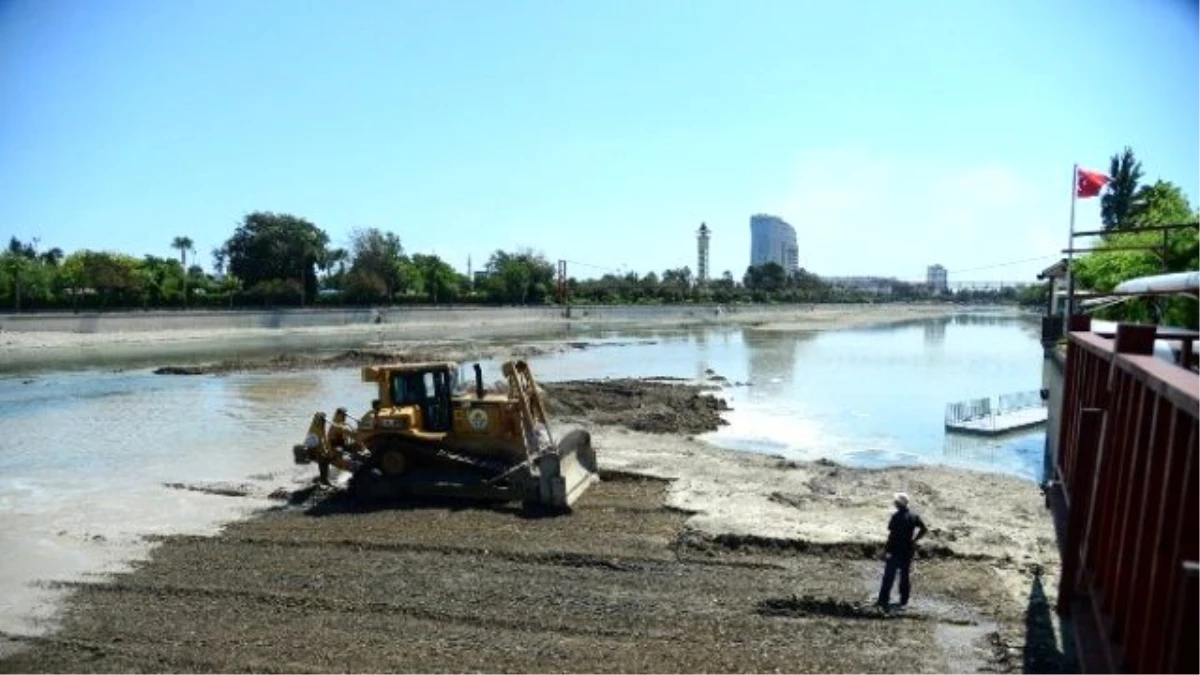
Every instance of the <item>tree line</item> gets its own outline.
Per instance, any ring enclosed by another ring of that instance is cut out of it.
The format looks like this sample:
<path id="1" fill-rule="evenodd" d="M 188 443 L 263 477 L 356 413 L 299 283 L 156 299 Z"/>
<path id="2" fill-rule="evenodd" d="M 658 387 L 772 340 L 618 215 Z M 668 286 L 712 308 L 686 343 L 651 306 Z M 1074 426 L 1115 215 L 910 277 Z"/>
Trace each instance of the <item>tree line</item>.
<path id="1" fill-rule="evenodd" d="M 558 303 L 786 303 L 907 301 L 1016 302 L 1033 305 L 1043 301 L 1037 288 L 935 294 L 923 284 L 893 282 L 890 296 L 834 287 L 804 269 L 790 274 L 776 263 L 748 267 L 739 280 L 729 271 L 700 284 L 688 267 L 646 273 L 607 274 L 597 279 L 568 278 L 565 284 L 557 283 L 555 266 L 540 253 L 529 249 L 493 252 L 475 278 L 469 278 L 436 255 L 407 252 L 397 234 L 372 227 L 351 231 L 348 248 L 332 247 L 328 234 L 308 220 L 289 214 L 256 212 L 245 215 L 227 241 L 212 251 L 213 273 L 196 264 L 193 239 L 176 235 L 169 243 L 179 258 L 85 250 L 65 254 L 59 247 L 41 251 L 38 241 L 23 242 L 14 237 L 0 256 L 0 307 L 17 311 L 46 309 L 215 308 L 428 303 L 518 305 Z"/>
<path id="2" fill-rule="evenodd" d="M 1110 157 L 1109 180 L 1101 195 L 1101 218 L 1105 232 L 1096 246 L 1097 250 L 1075 260 L 1073 267 L 1077 289 L 1107 292 L 1123 281 L 1142 276 L 1200 270 L 1200 216 L 1179 187 L 1169 181 L 1141 182 L 1145 175 L 1142 165 L 1130 147 Z M 1170 325 L 1196 328 L 1198 321 L 1196 300 L 1187 298 L 1133 299 L 1097 313 L 1100 317 L 1116 321 L 1160 322 Z M 1181 228 L 1164 231 L 1145 229 L 1165 225 L 1189 225 Z"/>

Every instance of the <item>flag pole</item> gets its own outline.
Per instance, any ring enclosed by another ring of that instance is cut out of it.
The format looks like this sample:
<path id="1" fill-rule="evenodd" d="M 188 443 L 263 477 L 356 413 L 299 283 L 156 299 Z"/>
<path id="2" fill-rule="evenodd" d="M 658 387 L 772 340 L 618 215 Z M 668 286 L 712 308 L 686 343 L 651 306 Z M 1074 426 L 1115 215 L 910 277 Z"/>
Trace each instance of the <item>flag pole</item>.
<path id="1" fill-rule="evenodd" d="M 1067 273 L 1068 284 L 1067 295 L 1067 304 L 1064 314 L 1064 334 L 1067 330 L 1070 318 L 1074 313 L 1074 306 L 1075 276 L 1073 270 L 1073 257 L 1075 230 L 1075 217 L 1079 178 L 1077 163 L 1073 165 L 1072 177 L 1070 217 L 1068 248 Z"/>

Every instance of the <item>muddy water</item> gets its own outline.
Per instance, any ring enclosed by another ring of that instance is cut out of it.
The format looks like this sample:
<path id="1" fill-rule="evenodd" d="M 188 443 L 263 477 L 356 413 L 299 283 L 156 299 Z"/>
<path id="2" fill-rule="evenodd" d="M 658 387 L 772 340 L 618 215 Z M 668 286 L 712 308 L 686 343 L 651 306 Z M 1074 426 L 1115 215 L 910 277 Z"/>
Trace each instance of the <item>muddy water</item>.
<path id="1" fill-rule="evenodd" d="M 0 571 L 0 631 L 27 632 L 54 625 L 39 622 L 50 614 L 57 596 L 44 582 L 112 569 L 145 552 L 144 536 L 177 532 L 210 533 L 224 521 L 268 504 L 267 494 L 313 472 L 291 465 L 289 445 L 299 440 L 312 412 L 342 404 L 363 408 L 372 395 L 353 369 L 291 373 L 188 377 L 157 376 L 141 367 L 123 372 L 99 371 L 45 372 L 0 379 L 0 514 L 0 548 L 5 554 Z M 534 372 L 544 380 L 650 375 L 705 379 L 713 373 L 743 384 L 722 390 L 734 409 L 726 426 L 706 439 L 721 446 L 800 458 L 828 457 L 846 463 L 871 466 L 923 462 L 968 466 L 1034 478 L 1040 466 L 1041 434 L 1031 433 L 998 442 L 947 440 L 942 429 L 943 406 L 950 401 L 1040 387 L 1040 354 L 1035 325 L 1012 318 L 973 315 L 879 329 L 780 334 L 733 328 L 592 335 L 593 341 L 622 343 L 533 357 Z M 498 376 L 495 363 L 487 364 L 491 377 Z"/>

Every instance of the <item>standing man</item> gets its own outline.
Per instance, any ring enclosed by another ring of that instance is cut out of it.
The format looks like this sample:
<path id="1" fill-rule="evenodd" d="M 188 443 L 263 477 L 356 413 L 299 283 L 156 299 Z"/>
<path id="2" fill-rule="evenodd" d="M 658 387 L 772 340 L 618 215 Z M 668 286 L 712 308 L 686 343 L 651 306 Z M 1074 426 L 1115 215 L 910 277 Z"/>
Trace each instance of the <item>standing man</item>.
<path id="1" fill-rule="evenodd" d="M 885 551 L 886 564 L 877 605 L 886 610 L 889 606 L 891 590 L 897 571 L 900 575 L 899 589 L 900 595 L 900 607 L 905 607 L 908 602 L 911 588 L 910 581 L 910 568 L 915 549 L 915 545 L 927 532 L 927 527 L 918 514 L 909 510 L 909 497 L 903 493 L 895 493 L 894 498 L 894 505 L 896 509 L 889 522 L 889 535 Z"/>

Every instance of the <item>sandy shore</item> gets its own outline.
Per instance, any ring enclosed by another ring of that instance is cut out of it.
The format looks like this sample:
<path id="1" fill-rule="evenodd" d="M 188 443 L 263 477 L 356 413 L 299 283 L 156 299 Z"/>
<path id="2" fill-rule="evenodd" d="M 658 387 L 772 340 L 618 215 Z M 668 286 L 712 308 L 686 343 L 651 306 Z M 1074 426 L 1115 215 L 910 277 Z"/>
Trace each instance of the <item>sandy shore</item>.
<path id="1" fill-rule="evenodd" d="M 885 324 L 945 316 L 962 311 L 960 306 L 881 304 L 877 305 L 822 305 L 767 308 L 746 307 L 719 315 L 700 314 L 688 317 L 641 315 L 635 319 L 580 316 L 533 321 L 519 316 L 439 323 L 428 317 L 417 322 L 323 326 L 272 329 L 256 328 L 208 329 L 84 333 L 0 331 L 0 369 L 85 365 L 100 358 L 105 360 L 190 357 L 219 358 L 243 353 L 359 346 L 385 346 L 389 344 L 438 339 L 475 340 L 544 335 L 568 336 L 572 331 L 609 328 L 636 329 L 715 325 L 743 325 L 758 330 L 785 331 L 812 331 Z"/>
<path id="2" fill-rule="evenodd" d="M 586 493 L 571 516 L 531 519 L 515 508 L 412 502 L 365 510 L 335 491 L 298 490 L 279 506 L 255 518 L 230 524 L 217 537 L 167 537 L 145 564 L 110 581 L 67 584 L 75 593 L 58 634 L 10 639 L 0 672 L 220 671 L 573 672 L 1009 672 L 1060 668 L 1061 658 L 1051 614 L 1058 569 L 1052 526 L 1038 486 L 1015 478 L 933 467 L 880 470 L 851 469 L 826 462 L 804 463 L 713 449 L 690 435 L 719 425 L 718 404 L 696 388 L 646 386 L 629 381 L 597 390 L 584 383 L 546 385 L 560 429 L 578 425 L 592 430 L 605 481 Z M 913 605 L 902 613 L 882 614 L 867 608 L 877 588 L 891 494 L 905 489 L 932 528 L 915 568 Z M 635 402 L 613 395 L 612 386 L 630 388 Z"/>

